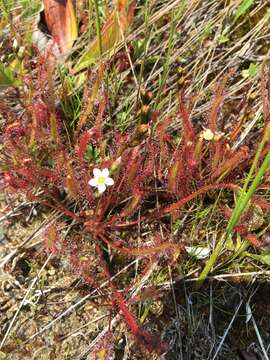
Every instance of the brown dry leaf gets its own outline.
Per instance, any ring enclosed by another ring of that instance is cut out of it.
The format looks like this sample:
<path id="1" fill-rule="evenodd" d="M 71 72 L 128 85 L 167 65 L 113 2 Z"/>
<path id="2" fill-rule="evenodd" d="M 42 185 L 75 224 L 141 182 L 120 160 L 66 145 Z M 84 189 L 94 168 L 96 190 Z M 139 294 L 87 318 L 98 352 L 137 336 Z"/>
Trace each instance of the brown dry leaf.
<path id="1" fill-rule="evenodd" d="M 44 10 L 45 18 L 48 29 L 54 40 L 58 45 L 62 53 L 64 53 L 72 48 L 74 42 L 77 37 L 77 22 L 74 8 L 72 0 L 43 0 L 44 6 Z"/>
<path id="2" fill-rule="evenodd" d="M 77 21 L 72 0 L 43 0 L 43 11 L 41 11 L 34 26 L 33 33 L 33 42 L 43 54 L 47 55 L 50 60 L 54 59 L 53 64 L 55 63 L 55 60 L 72 48 L 74 42 L 78 36 Z"/>

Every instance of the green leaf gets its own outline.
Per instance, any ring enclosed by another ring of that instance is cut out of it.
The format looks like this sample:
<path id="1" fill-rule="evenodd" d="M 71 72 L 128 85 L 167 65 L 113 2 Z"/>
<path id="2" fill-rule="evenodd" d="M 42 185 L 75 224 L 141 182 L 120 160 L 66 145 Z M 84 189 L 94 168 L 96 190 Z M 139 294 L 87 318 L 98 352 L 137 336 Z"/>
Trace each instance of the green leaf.
<path id="1" fill-rule="evenodd" d="M 259 70 L 259 66 L 258 64 L 250 63 L 249 68 L 247 69 L 242 70 L 241 74 L 243 78 L 249 78 L 247 77 L 253 78 L 258 74 Z"/>
<path id="2" fill-rule="evenodd" d="M 249 67 L 249 74 L 251 78 L 252 76 L 252 78 L 256 76 L 257 75 L 259 71 L 259 67 L 258 64 L 251 63 Z"/>
<path id="3" fill-rule="evenodd" d="M 225 36 L 226 35 L 221 35 L 218 39 L 218 41 L 220 45 L 225 43 L 229 41 L 229 37 Z"/>
<path id="4" fill-rule="evenodd" d="M 4 65 L 5 64 L 0 63 L 0 89 L 13 85 L 15 81 L 14 76 L 14 75 L 11 69 Z"/>
<path id="5" fill-rule="evenodd" d="M 245 69 L 241 71 L 241 74 L 244 79 L 248 78 L 250 74 L 249 75 L 249 70 L 247 69 Z"/>
<path id="6" fill-rule="evenodd" d="M 132 23 L 134 8 L 133 3 L 128 0 L 118 0 L 116 3 L 116 7 L 115 9 L 108 18 L 103 27 L 101 34 L 100 33 L 101 38 L 95 38 L 86 51 L 81 57 L 76 64 L 74 68 L 74 73 L 76 73 L 87 68 L 88 67 L 97 62 L 101 55 L 109 54 L 109 55 L 116 51 L 117 45 L 122 41 L 123 35 L 128 29 Z M 100 46 L 102 43 L 102 54 L 100 54 Z"/>
<path id="7" fill-rule="evenodd" d="M 241 216 L 247 207 L 249 202 L 256 190 L 267 170 L 270 166 L 270 152 L 267 153 L 263 162 L 257 171 L 257 165 L 265 145 L 270 139 L 270 124 L 267 124 L 262 140 L 259 145 L 255 156 L 253 161 L 249 172 L 247 176 L 243 187 L 235 208 L 230 218 L 226 228 L 226 236 L 225 236 L 219 240 L 216 246 L 199 277 L 197 284 L 197 288 L 200 288 L 211 270 L 216 262 L 220 253 L 228 238 L 228 237 L 232 232 L 235 226 L 238 222 Z M 256 175 L 248 189 L 249 184 L 255 171 L 256 171 Z"/>
<path id="8" fill-rule="evenodd" d="M 234 18 L 234 22 L 238 20 L 238 18 L 245 14 L 248 9 L 253 5 L 254 1 L 255 0 L 242 0 L 241 4 L 238 7 L 235 13 Z"/>
<path id="9" fill-rule="evenodd" d="M 264 264 L 270 266 L 270 251 L 266 252 L 264 252 L 259 255 L 255 254 L 246 253 L 246 255 L 258 261 L 259 261 Z"/>
<path id="10" fill-rule="evenodd" d="M 114 49 L 114 46 L 120 41 L 121 35 L 119 29 L 120 28 L 118 24 L 117 16 L 114 14 L 109 20 L 106 24 L 105 29 L 102 33 L 102 49 L 104 53 L 108 52 Z M 100 55 L 100 48 L 98 38 L 96 38 L 90 45 L 88 49 L 79 60 L 76 65 L 74 71 L 75 73 L 83 69 L 84 69 L 93 64 L 99 59 Z"/>
<path id="11" fill-rule="evenodd" d="M 236 241 L 232 239 L 232 238 L 231 234 L 227 239 L 225 245 L 226 249 L 228 249 L 230 251 L 236 252 L 240 249 L 242 244 L 241 237 L 239 235 L 236 237 Z"/>
<path id="12" fill-rule="evenodd" d="M 85 155 L 85 160 L 90 163 L 92 162 L 96 163 L 100 163 L 101 161 L 100 154 L 100 150 L 92 145 L 93 144 L 89 144 L 87 147 Z"/>

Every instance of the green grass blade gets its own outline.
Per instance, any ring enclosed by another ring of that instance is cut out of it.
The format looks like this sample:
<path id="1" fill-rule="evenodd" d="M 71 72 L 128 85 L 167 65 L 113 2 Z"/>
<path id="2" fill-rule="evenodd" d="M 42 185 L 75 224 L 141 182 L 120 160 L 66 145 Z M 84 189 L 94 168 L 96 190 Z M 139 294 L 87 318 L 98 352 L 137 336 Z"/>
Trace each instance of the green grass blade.
<path id="1" fill-rule="evenodd" d="M 94 4 L 96 16 L 95 18 L 96 24 L 96 28 L 98 41 L 99 47 L 99 53 L 101 59 L 102 53 L 102 43 L 101 26 L 100 18 L 99 7 L 98 0 L 94 0 Z"/>
<path id="2" fill-rule="evenodd" d="M 238 222 L 242 214 L 245 210 L 250 200 L 254 194 L 266 171 L 270 165 L 270 153 L 267 154 L 263 162 L 250 186 L 247 192 L 248 185 L 252 177 L 255 170 L 260 157 L 262 151 L 267 141 L 269 141 L 270 135 L 270 124 L 267 124 L 263 138 L 259 146 L 254 159 L 250 170 L 238 200 L 235 208 L 233 212 L 226 228 L 226 234 L 218 243 L 212 254 L 206 264 L 202 272 L 199 277 L 197 284 L 197 289 L 201 286 L 211 270 L 215 264 L 220 253 L 224 245 L 233 229 Z"/>
<path id="3" fill-rule="evenodd" d="M 265 130 L 265 132 L 262 140 L 259 146 L 252 164 L 244 185 L 240 196 L 238 200 L 235 208 L 228 223 L 226 230 L 227 234 L 229 235 L 239 220 L 250 198 L 248 198 L 246 193 L 248 185 L 251 179 L 256 168 L 261 154 L 264 147 L 270 136 L 270 125 L 268 124 Z M 254 186 L 254 182 L 258 185 L 258 177 L 259 171 L 252 183 L 250 189 L 252 188 L 255 192 Z M 250 196 L 250 197 L 254 194 L 248 196 Z"/>
<path id="4" fill-rule="evenodd" d="M 255 0 L 243 0 L 239 6 L 238 7 L 235 13 L 234 20 L 234 24 L 238 19 L 238 18 L 245 14 L 252 5 L 253 5 L 254 1 Z"/>

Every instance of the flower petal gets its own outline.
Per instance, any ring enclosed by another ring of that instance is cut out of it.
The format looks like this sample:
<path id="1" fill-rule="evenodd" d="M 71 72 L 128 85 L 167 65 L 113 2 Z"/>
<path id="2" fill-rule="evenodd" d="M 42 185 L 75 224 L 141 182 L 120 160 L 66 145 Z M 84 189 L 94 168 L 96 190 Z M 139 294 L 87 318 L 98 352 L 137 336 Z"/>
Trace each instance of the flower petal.
<path id="1" fill-rule="evenodd" d="M 93 171 L 94 177 L 97 178 L 100 176 L 101 176 L 101 170 L 97 168 L 94 168 Z"/>
<path id="2" fill-rule="evenodd" d="M 213 140 L 214 136 L 214 133 L 209 129 L 204 130 L 202 133 L 202 137 L 203 135 L 204 140 L 210 141 Z"/>
<path id="3" fill-rule="evenodd" d="M 105 183 L 107 186 L 111 186 L 114 185 L 114 181 L 111 177 L 107 177 L 105 181 Z"/>
<path id="4" fill-rule="evenodd" d="M 186 246 L 185 248 L 188 254 L 191 256 L 195 257 L 200 260 L 201 259 L 203 259 L 209 256 L 211 251 L 209 248 L 205 247 L 198 247 L 194 246 L 190 247 Z"/>
<path id="5" fill-rule="evenodd" d="M 93 178 L 89 180 L 88 184 L 91 186 L 96 187 L 98 185 L 98 181 L 97 180 L 99 179 L 95 178 Z"/>
<path id="6" fill-rule="evenodd" d="M 104 184 L 98 184 L 98 191 L 99 193 L 103 193 L 106 189 L 106 185 Z"/>
<path id="7" fill-rule="evenodd" d="M 109 172 L 108 168 L 105 168 L 101 171 L 102 175 L 100 176 L 107 177 L 105 178 L 109 177 Z"/>

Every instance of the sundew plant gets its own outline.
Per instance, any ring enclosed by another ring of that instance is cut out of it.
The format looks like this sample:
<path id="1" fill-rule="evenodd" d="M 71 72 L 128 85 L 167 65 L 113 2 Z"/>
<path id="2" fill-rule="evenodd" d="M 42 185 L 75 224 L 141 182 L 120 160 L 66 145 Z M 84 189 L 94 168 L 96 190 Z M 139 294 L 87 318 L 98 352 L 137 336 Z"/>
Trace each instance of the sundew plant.
<path id="1" fill-rule="evenodd" d="M 0 25 L 9 32 L 2 35 L 0 74 L 1 148 L 0 166 L 2 191 L 11 195 L 23 194 L 28 201 L 39 205 L 44 214 L 57 214 L 43 229 L 43 250 L 53 259 L 64 259 L 70 269 L 85 285 L 88 292 L 94 291 L 98 296 L 93 302 L 97 308 L 104 308 L 108 318 L 107 326 L 89 351 L 93 359 L 110 359 L 120 342 L 115 323 L 122 323 L 133 340 L 145 354 L 168 354 L 173 346 L 172 341 L 154 327 L 143 325 L 148 313 L 147 304 L 150 298 L 163 299 L 164 291 L 159 289 L 159 275 L 172 282 L 183 275 L 182 270 L 199 263 L 196 286 L 198 292 L 208 277 L 236 260 L 252 259 L 266 266 L 270 264 L 269 245 L 263 236 L 268 232 L 265 224 L 270 208 L 268 200 L 269 184 L 270 73 L 268 60 L 250 68 L 251 74 L 244 73 L 236 63 L 231 64 L 225 73 L 218 67 L 207 81 L 196 83 L 187 60 L 178 56 L 174 58 L 174 32 L 191 5 L 185 4 L 171 10 L 156 26 L 167 26 L 165 58 L 151 57 L 149 28 L 151 24 L 150 11 L 158 11 L 161 5 L 121 0 L 105 5 L 95 1 L 90 4 L 68 2 L 44 1 L 35 25 L 35 35 L 30 37 L 31 26 L 22 4 L 20 25 L 16 11 L 7 10 Z M 249 111 L 253 103 L 253 76 L 260 84 L 256 99 L 260 109 L 258 116 Z M 245 89 L 232 96 L 230 90 L 240 78 L 251 78 Z M 244 1 L 234 15 L 231 27 L 244 16 L 249 7 Z M 253 137 L 249 135 L 246 118 L 254 115 L 258 127 Z M 218 37 L 221 47 L 229 41 L 230 28 Z M 144 82 L 147 73 L 153 74 L 158 67 L 162 70 L 159 77 Z M 144 27 L 147 38 L 144 42 L 136 33 L 139 27 Z M 3 347 L 12 329 L 10 325 L 2 340 Z M 197 238 L 190 239 L 196 226 L 200 227 Z M 164 111 L 166 100 L 175 106 Z M 215 241 L 208 240 L 215 228 Z M 173 80 L 174 90 L 169 92 Z"/>

